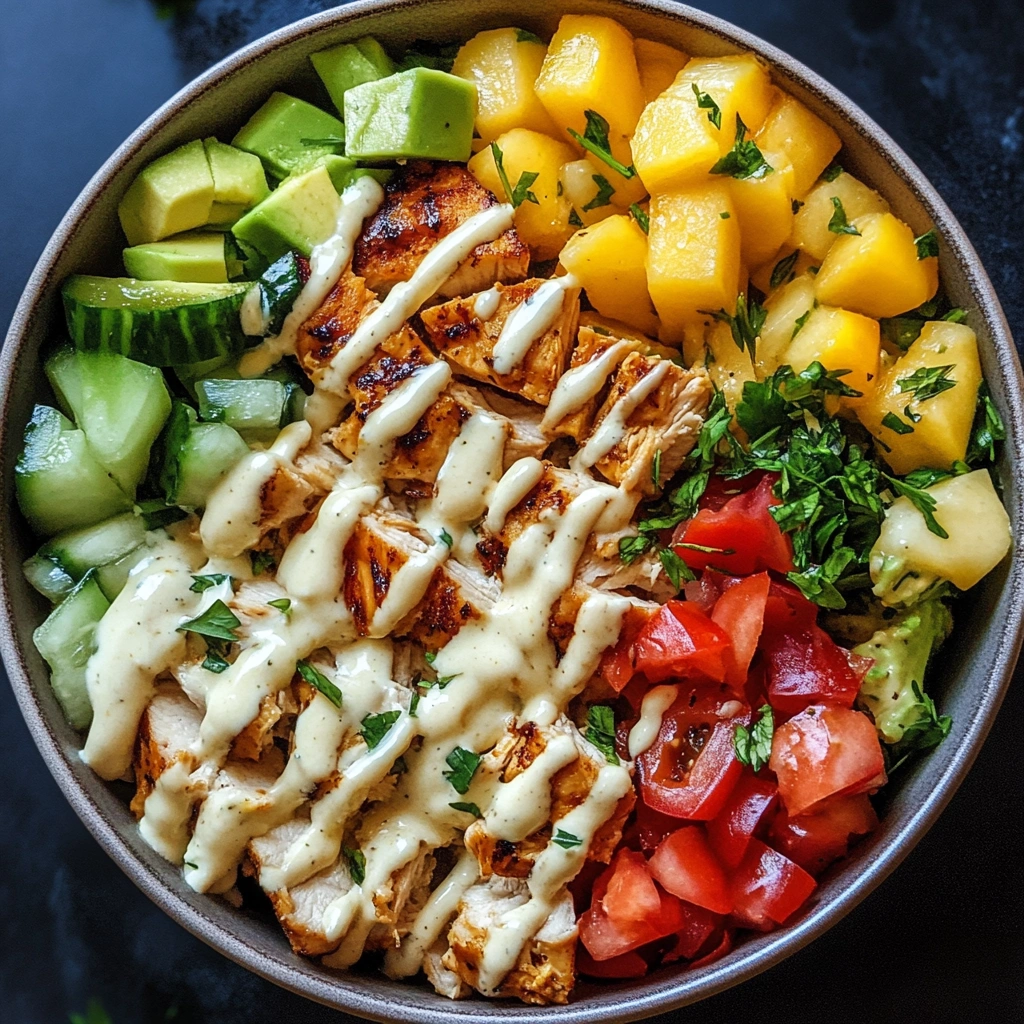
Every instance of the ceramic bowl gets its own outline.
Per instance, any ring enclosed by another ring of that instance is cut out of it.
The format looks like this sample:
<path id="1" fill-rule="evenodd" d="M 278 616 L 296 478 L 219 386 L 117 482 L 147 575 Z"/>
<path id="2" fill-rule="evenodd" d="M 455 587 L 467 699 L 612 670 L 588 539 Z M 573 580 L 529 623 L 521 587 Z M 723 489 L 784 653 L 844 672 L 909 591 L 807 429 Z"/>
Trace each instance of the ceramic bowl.
<path id="1" fill-rule="evenodd" d="M 69 210 L 44 251 L 16 310 L 0 360 L 0 477 L 8 513 L 0 530 L 0 645 L 15 693 L 37 746 L 63 792 L 90 831 L 132 880 L 176 921 L 232 959 L 288 989 L 337 1008 L 373 1019 L 434 1022 L 442 1015 L 463 1021 L 622 1021 L 636 1019 L 691 1003 L 749 978 L 804 946 L 850 911 L 900 863 L 944 808 L 973 762 L 998 709 L 1019 650 L 1024 602 L 1024 502 L 1024 428 L 1021 369 L 997 298 L 977 256 L 949 209 L 914 164 L 872 120 L 819 76 L 771 45 L 717 18 L 665 0 L 520 0 L 512 7 L 502 0 L 361 0 L 290 25 L 251 44 L 203 74 L 155 113 L 104 164 Z M 773 933 L 748 937 L 723 960 L 696 970 L 665 966 L 644 980 L 601 985 L 582 982 L 568 1007 L 541 1008 L 475 999 L 453 1003 L 433 993 L 425 984 L 397 984 L 370 969 L 338 974 L 292 954 L 274 919 L 192 891 L 173 868 L 141 841 L 127 805 L 125 785 L 102 782 L 78 759 L 81 738 L 66 725 L 49 687 L 47 671 L 30 638 L 47 609 L 19 572 L 34 543 L 14 506 L 13 472 L 22 433 L 34 401 L 51 401 L 39 358 L 47 341 L 63 331 L 58 286 L 71 272 L 119 273 L 121 245 L 115 207 L 133 177 L 151 159 L 186 141 L 211 135 L 228 139 L 275 87 L 321 99 L 307 55 L 339 42 L 372 33 L 397 52 L 416 38 L 464 39 L 483 28 L 514 24 L 550 35 L 562 13 L 596 12 L 617 18 L 637 35 L 659 39 L 699 56 L 753 50 L 771 63 L 776 80 L 832 125 L 843 139 L 842 163 L 884 194 L 896 212 L 919 233 L 935 223 L 943 240 L 940 270 L 950 299 L 969 310 L 969 324 L 978 334 L 984 371 L 1009 432 L 998 469 L 1016 541 L 1013 554 L 959 605 L 955 637 L 945 647 L 941 674 L 932 685 L 955 726 L 940 748 L 919 760 L 887 790 L 881 828 L 827 875 L 798 920 Z"/>

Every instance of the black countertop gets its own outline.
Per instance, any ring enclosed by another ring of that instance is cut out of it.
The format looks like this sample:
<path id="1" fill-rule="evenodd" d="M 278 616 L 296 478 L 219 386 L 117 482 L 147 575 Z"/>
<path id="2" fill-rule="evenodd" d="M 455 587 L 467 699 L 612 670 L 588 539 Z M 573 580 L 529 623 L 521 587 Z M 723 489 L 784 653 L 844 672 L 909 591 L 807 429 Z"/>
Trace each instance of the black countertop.
<path id="1" fill-rule="evenodd" d="M 1024 1018 L 1021 738 L 1024 733 L 1024 706 L 1019 677 L 972 772 L 940 821 L 896 873 L 843 922 L 785 963 L 738 988 L 663 1019 L 715 1021 L 1006 1021 Z M 59 792 L 36 752 L 7 686 L 0 686 L 0 1019 L 16 1024 L 61 1022 L 96 996 L 117 1024 L 144 1024 L 171 1019 L 198 1024 L 339 1021 L 343 1017 L 272 986 L 223 958 L 175 925 L 134 888 L 88 835 Z M 1024 341 L 1024 294 L 1019 197 L 1024 189 L 1024 5 L 1018 0 L 774 0 L 724 0 L 703 5 L 792 53 L 845 91 L 888 131 L 940 189 L 980 253 L 1018 337 Z M 4 127 L 5 198 L 0 205 L 0 324 L 5 326 L 34 263 L 57 222 L 90 176 L 134 127 L 196 74 L 235 48 L 273 29 L 331 4 L 304 0 L 199 0 L 182 14 L 165 17 L 151 0 L 13 0 L 4 4 L 0 33 L 0 122 Z"/>

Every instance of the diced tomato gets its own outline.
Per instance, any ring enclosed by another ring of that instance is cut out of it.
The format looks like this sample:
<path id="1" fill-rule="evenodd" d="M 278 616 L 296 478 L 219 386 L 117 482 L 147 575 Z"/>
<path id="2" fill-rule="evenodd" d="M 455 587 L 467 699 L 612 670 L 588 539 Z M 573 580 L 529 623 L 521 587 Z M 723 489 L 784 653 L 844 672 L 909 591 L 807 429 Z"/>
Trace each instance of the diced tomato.
<path id="1" fill-rule="evenodd" d="M 811 625 L 799 632 L 774 633 L 762 642 L 770 705 L 785 715 L 793 715 L 812 704 L 833 704 L 851 708 L 872 660 L 855 655 L 836 644 L 821 627 Z"/>
<path id="2" fill-rule="evenodd" d="M 660 903 L 654 913 L 645 912 L 644 908 L 649 897 L 648 886 L 654 885 L 646 868 L 646 862 L 640 853 L 620 848 L 609 868 L 599 878 L 595 884 L 591 906 L 580 918 L 578 924 L 581 940 L 594 960 L 607 960 L 674 933 L 684 924 L 680 900 L 654 887 Z M 621 870 L 637 884 L 638 894 L 633 913 L 626 917 L 630 894 L 622 884 L 616 894 L 616 911 L 618 915 L 614 920 L 605 907 L 605 900 L 616 876 Z"/>
<path id="3" fill-rule="evenodd" d="M 730 640 L 724 630 L 689 602 L 670 600 L 644 625 L 633 646 L 634 668 L 655 683 L 671 677 L 690 678 L 707 678 L 720 682 L 724 680 Z"/>
<path id="4" fill-rule="evenodd" d="M 722 932 L 719 939 L 712 947 L 710 941 L 705 948 L 710 947 L 707 952 L 697 951 L 701 955 L 690 964 L 690 968 L 696 968 L 708 965 L 729 953 L 732 949 L 734 937 L 734 928 L 725 928 Z"/>
<path id="5" fill-rule="evenodd" d="M 851 838 L 868 834 L 876 828 L 879 820 L 866 793 L 836 797 L 826 800 L 817 814 L 791 817 L 783 811 L 773 821 L 769 831 L 769 842 L 777 849 L 812 874 L 818 874 L 834 861 L 847 853 Z"/>
<path id="6" fill-rule="evenodd" d="M 778 789 L 774 782 L 759 778 L 747 769 L 743 774 L 721 811 L 706 826 L 710 845 L 723 865 L 729 869 L 735 868 L 741 861 L 749 843 L 763 819 L 773 810 L 777 802 Z"/>
<path id="7" fill-rule="evenodd" d="M 668 835 L 679 827 L 679 818 L 661 813 L 650 808 L 640 799 L 636 805 L 636 814 L 635 827 L 639 843 L 642 849 L 651 853 L 661 842 Z"/>
<path id="8" fill-rule="evenodd" d="M 837 794 L 857 794 L 877 787 L 885 781 L 883 753 L 874 726 L 866 714 L 846 708 L 814 705 L 775 729 L 769 766 L 778 778 L 779 793 L 788 814 L 795 816 L 813 811 L 827 798 Z"/>
<path id="9" fill-rule="evenodd" d="M 704 569 L 710 566 L 734 575 L 748 575 L 770 568 L 783 573 L 793 571 L 792 544 L 788 536 L 783 534 L 768 509 L 781 503 L 771 492 L 778 476 L 766 473 L 754 487 L 728 499 L 716 510 L 710 501 L 690 520 L 677 528 L 672 540 L 675 550 L 692 569 Z"/>
<path id="10" fill-rule="evenodd" d="M 713 474 L 710 478 L 704 492 L 699 501 L 699 508 L 718 512 L 729 500 L 754 487 L 761 479 L 761 472 L 756 472 L 740 479 L 731 480 Z"/>
<path id="11" fill-rule="evenodd" d="M 756 839 L 752 839 L 742 860 L 731 876 L 731 894 L 734 905 L 733 917 L 746 926 L 766 930 L 776 924 L 783 924 L 806 900 L 817 885 L 813 877 L 788 858 Z"/>
<path id="12" fill-rule="evenodd" d="M 638 918 L 642 919 L 659 914 L 661 902 L 659 892 L 643 855 L 632 850 L 622 849 L 615 858 L 615 868 L 607 882 L 607 887 L 602 899 L 604 909 L 613 922 L 627 925 Z"/>
<path id="13" fill-rule="evenodd" d="M 576 966 L 580 973 L 589 977 L 612 979 L 632 979 L 644 977 L 648 970 L 648 964 L 640 954 L 634 951 L 627 952 L 604 960 L 595 960 L 588 952 L 585 946 L 581 944 L 576 951 Z"/>
<path id="14" fill-rule="evenodd" d="M 730 638 L 732 647 L 727 666 L 726 681 L 735 687 L 742 689 L 763 628 L 765 609 L 771 582 L 767 571 L 738 581 L 723 591 L 711 613 L 711 620 L 722 627 Z"/>
<path id="15" fill-rule="evenodd" d="M 728 914 L 732 908 L 725 873 L 710 847 L 704 831 L 699 825 L 688 825 L 679 829 L 667 837 L 657 848 L 648 865 L 651 875 L 669 892 L 692 904 L 720 914 Z"/>
<path id="16" fill-rule="evenodd" d="M 716 693 L 684 690 L 665 714 L 655 743 L 636 759 L 642 799 L 652 809 L 671 816 L 692 820 L 709 820 L 718 814 L 742 773 L 742 766 L 735 756 L 734 735 L 737 724 L 750 725 L 750 709 L 741 704 L 739 713 L 729 718 L 719 718 L 719 711 L 729 710 Z"/>
<path id="17" fill-rule="evenodd" d="M 776 634 L 798 632 L 815 624 L 817 619 L 818 606 L 809 600 L 794 586 L 772 579 L 765 610 L 763 637 L 766 639 Z"/>
<path id="18" fill-rule="evenodd" d="M 680 959 L 691 959 L 701 951 L 723 920 L 721 916 L 703 908 L 684 902 L 681 905 L 684 922 L 683 926 L 677 931 L 675 944 L 662 958 L 663 962 L 670 962 Z"/>
<path id="19" fill-rule="evenodd" d="M 601 676 L 614 691 L 621 693 L 634 675 L 633 655 L 632 648 L 637 637 L 652 614 L 648 607 L 632 605 L 626 612 L 618 640 L 614 647 L 607 649 L 602 656 L 598 671 Z"/>
<path id="20" fill-rule="evenodd" d="M 722 592 L 721 581 L 732 578 L 710 570 L 702 573 L 698 579 L 685 583 L 683 590 L 686 600 L 694 604 L 702 611 L 709 615 Z"/>

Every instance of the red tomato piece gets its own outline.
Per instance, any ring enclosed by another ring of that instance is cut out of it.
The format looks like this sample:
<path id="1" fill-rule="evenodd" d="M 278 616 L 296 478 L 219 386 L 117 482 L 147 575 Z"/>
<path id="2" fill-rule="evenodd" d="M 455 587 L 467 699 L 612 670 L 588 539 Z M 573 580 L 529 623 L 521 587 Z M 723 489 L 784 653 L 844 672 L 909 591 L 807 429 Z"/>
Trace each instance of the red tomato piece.
<path id="1" fill-rule="evenodd" d="M 718 814 L 742 773 L 742 766 L 735 756 L 734 735 L 737 724 L 750 725 L 749 708 L 740 704 L 740 713 L 730 718 L 719 718 L 718 712 L 725 707 L 716 694 L 683 691 L 663 717 L 658 736 L 654 744 L 636 759 L 642 798 L 649 808 L 667 815 L 692 820 L 709 820 Z"/>
<path id="2" fill-rule="evenodd" d="M 654 683 L 672 677 L 694 678 L 707 678 L 720 682 L 724 680 L 726 672 L 726 659 L 729 653 L 730 641 L 724 630 L 689 602 L 670 600 L 644 625 L 633 646 L 634 668 Z"/>
<path id="3" fill-rule="evenodd" d="M 794 586 L 772 579 L 765 610 L 763 638 L 767 639 L 775 634 L 797 632 L 816 624 L 818 606 L 809 600 Z"/>
<path id="4" fill-rule="evenodd" d="M 784 573 L 794 570 L 791 539 L 782 533 L 769 511 L 770 506 L 781 504 L 771 491 L 778 476 L 766 473 L 755 487 L 727 499 L 717 510 L 712 507 L 710 502 L 699 510 L 694 518 L 676 528 L 673 540 L 676 551 L 693 570 L 711 567 L 736 575 L 749 575 L 769 568 Z M 699 548 L 714 549 L 706 552 Z M 696 548 L 679 545 L 696 545 Z"/>
<path id="5" fill-rule="evenodd" d="M 657 848 L 648 865 L 651 875 L 669 892 L 692 904 L 719 914 L 729 914 L 732 906 L 725 874 L 709 845 L 704 830 L 698 825 L 689 825 L 679 829 L 667 837 Z"/>
<path id="6" fill-rule="evenodd" d="M 602 898 L 603 908 L 614 923 L 627 925 L 637 919 L 644 919 L 659 914 L 661 899 L 645 858 L 640 853 L 627 849 L 621 849 L 615 859 L 615 869 L 607 882 L 607 887 Z"/>
<path id="7" fill-rule="evenodd" d="M 795 714 L 812 704 L 833 704 L 851 708 L 872 660 L 855 655 L 836 644 L 819 626 L 811 625 L 800 632 L 772 634 L 763 644 L 769 701 L 773 708 L 787 715 Z"/>
<path id="8" fill-rule="evenodd" d="M 703 908 L 683 902 L 681 906 L 684 922 L 683 926 L 677 931 L 675 945 L 661 959 L 666 963 L 681 959 L 691 959 L 699 953 L 722 923 L 723 917 Z"/>
<path id="9" fill-rule="evenodd" d="M 738 581 L 723 591 L 711 613 L 711 619 L 725 630 L 731 640 L 732 650 L 727 666 L 726 681 L 735 687 L 743 688 L 763 627 L 765 610 L 771 582 L 768 573 L 764 572 Z"/>
<path id="10" fill-rule="evenodd" d="M 726 868 L 733 869 L 741 862 L 750 841 L 761 822 L 774 808 L 777 803 L 778 791 L 774 782 L 756 777 L 751 771 L 745 771 L 719 814 L 706 825 L 710 847 Z"/>
<path id="11" fill-rule="evenodd" d="M 836 797 L 828 799 L 817 814 L 791 817 L 783 811 L 774 820 L 769 831 L 769 840 L 774 847 L 812 874 L 818 874 L 830 864 L 847 853 L 852 838 L 870 833 L 878 825 L 878 818 L 866 793 Z"/>
<path id="12" fill-rule="evenodd" d="M 762 930 L 770 929 L 774 925 L 781 925 L 800 908 L 816 887 L 816 883 L 812 876 L 788 858 L 756 839 L 751 839 L 745 856 L 731 876 L 731 894 L 734 905 L 733 916 L 745 926 Z"/>
<path id="13" fill-rule="evenodd" d="M 634 676 L 633 652 L 632 648 L 637 637 L 653 613 L 647 607 L 631 606 L 626 613 L 617 643 L 603 653 L 598 672 L 614 691 L 620 694 Z"/>
<path id="14" fill-rule="evenodd" d="M 700 956 L 689 965 L 691 969 L 708 965 L 728 954 L 732 949 L 734 937 L 734 928 L 725 928 L 717 942 L 709 951 Z"/>
<path id="15" fill-rule="evenodd" d="M 617 979 L 632 979 L 644 977 L 648 970 L 648 964 L 638 952 L 631 951 L 603 960 L 595 960 L 590 954 L 582 943 L 576 950 L 576 967 L 581 974 L 594 978 Z"/>
<path id="16" fill-rule="evenodd" d="M 686 600 L 694 604 L 702 611 L 709 615 L 722 592 L 722 581 L 734 577 L 725 577 L 713 571 L 705 571 L 697 580 L 689 581 L 684 585 L 683 590 Z"/>
<path id="17" fill-rule="evenodd" d="M 656 849 L 663 839 L 679 827 L 679 819 L 656 811 L 647 806 L 643 800 L 639 800 L 636 805 L 635 827 L 640 846 L 645 851 L 649 853 Z"/>
<path id="18" fill-rule="evenodd" d="M 788 814 L 794 816 L 814 811 L 827 798 L 837 794 L 856 794 L 876 788 L 885 782 L 883 753 L 873 723 L 866 715 L 852 709 L 814 705 L 775 729 L 769 766 L 778 778 L 779 793 Z"/>

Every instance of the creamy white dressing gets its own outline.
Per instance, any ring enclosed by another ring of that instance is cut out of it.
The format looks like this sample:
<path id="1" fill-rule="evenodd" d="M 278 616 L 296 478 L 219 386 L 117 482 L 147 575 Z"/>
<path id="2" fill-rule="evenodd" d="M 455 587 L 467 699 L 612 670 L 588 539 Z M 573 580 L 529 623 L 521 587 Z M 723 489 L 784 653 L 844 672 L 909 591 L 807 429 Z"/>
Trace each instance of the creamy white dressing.
<path id="1" fill-rule="evenodd" d="M 578 287 L 579 282 L 572 274 L 545 281 L 536 291 L 513 309 L 506 320 L 493 350 L 493 367 L 498 374 L 508 374 L 522 363 L 533 344 L 552 326 L 562 311 L 566 293 Z"/>
<path id="2" fill-rule="evenodd" d="M 620 339 L 594 358 L 578 366 L 570 368 L 559 380 L 553 392 L 541 423 L 541 430 L 549 435 L 563 419 L 583 408 L 586 403 L 598 395 L 611 373 L 626 356 L 637 347 L 634 341 Z"/>
<path id="3" fill-rule="evenodd" d="M 478 294 L 474 302 L 473 311 L 474 316 L 482 321 L 487 321 L 494 315 L 500 304 L 501 290 L 496 286 Z"/>
<path id="4" fill-rule="evenodd" d="M 660 685 L 652 688 L 646 693 L 642 702 L 640 717 L 630 731 L 628 738 L 628 750 L 631 758 L 635 759 L 651 747 L 658 735 L 664 714 L 678 697 L 679 689 L 678 685 Z"/>
<path id="5" fill-rule="evenodd" d="M 490 496 L 489 509 L 484 523 L 490 532 L 497 533 L 501 531 L 508 515 L 526 496 L 536 486 L 544 472 L 544 465 L 538 458 L 526 457 L 515 462 L 500 479 Z"/>

